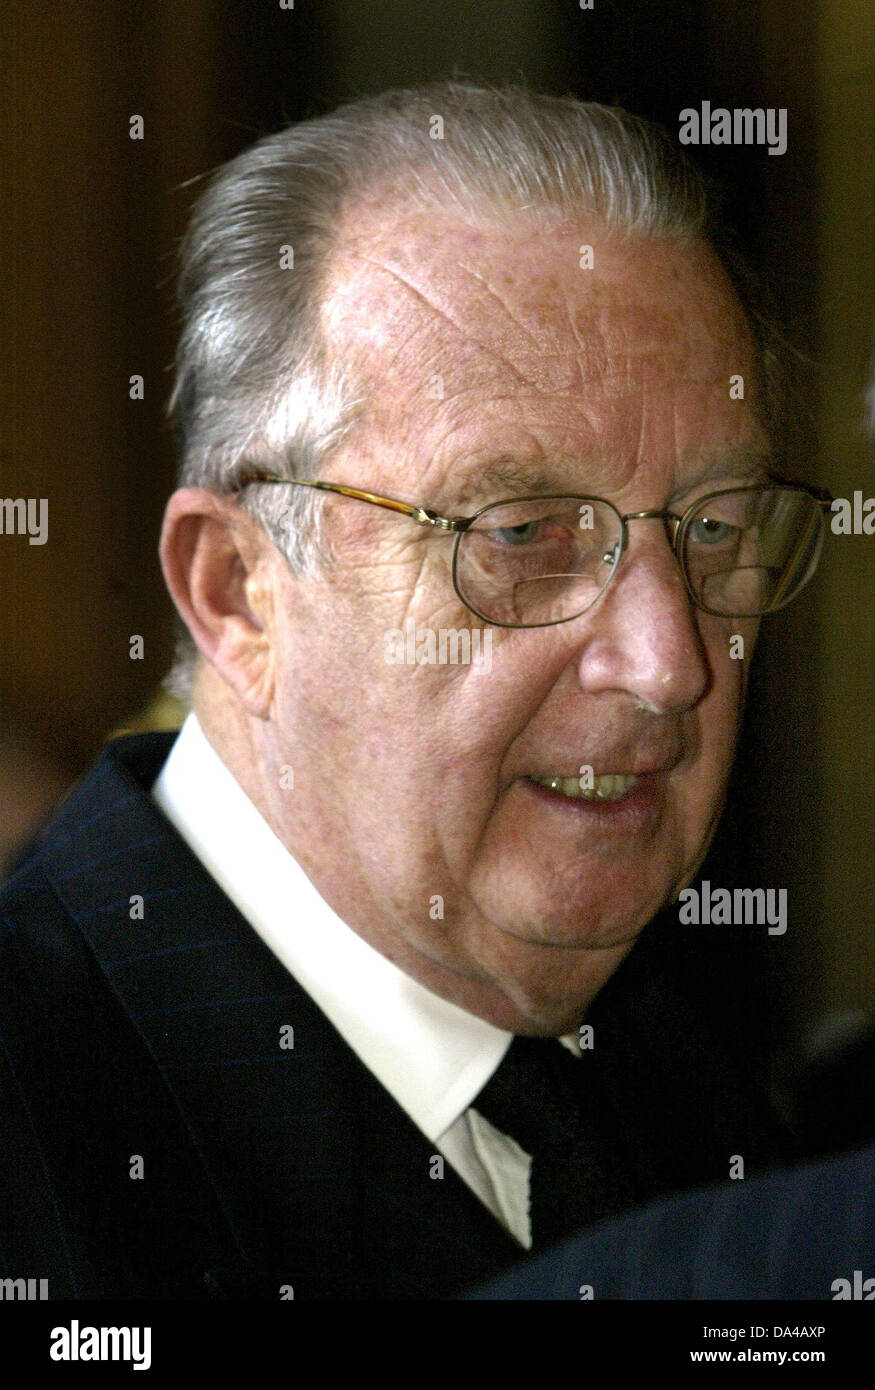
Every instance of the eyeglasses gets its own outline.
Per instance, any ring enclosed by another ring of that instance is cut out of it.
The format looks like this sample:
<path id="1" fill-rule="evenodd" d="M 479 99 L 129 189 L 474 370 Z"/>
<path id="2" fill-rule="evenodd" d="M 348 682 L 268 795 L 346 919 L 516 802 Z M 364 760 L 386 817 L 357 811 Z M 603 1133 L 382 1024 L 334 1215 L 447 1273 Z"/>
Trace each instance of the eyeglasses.
<path id="1" fill-rule="evenodd" d="M 720 616 L 752 617 L 774 612 L 789 603 L 811 579 L 820 558 L 832 496 L 822 490 L 800 484 L 774 483 L 726 489 L 695 500 L 681 515 L 658 509 L 623 515 L 606 499 L 569 495 L 528 497 L 490 503 L 468 517 L 443 517 L 429 509 L 339 483 L 285 479 L 267 473 L 247 472 L 237 482 L 235 491 L 260 484 L 283 484 L 327 491 L 393 510 L 424 526 L 456 535 L 451 574 L 457 596 L 476 616 L 493 625 L 520 628 L 549 626 L 572 620 L 592 608 L 613 578 L 628 544 L 628 524 L 633 521 L 661 520 L 693 603 L 704 612 Z"/>

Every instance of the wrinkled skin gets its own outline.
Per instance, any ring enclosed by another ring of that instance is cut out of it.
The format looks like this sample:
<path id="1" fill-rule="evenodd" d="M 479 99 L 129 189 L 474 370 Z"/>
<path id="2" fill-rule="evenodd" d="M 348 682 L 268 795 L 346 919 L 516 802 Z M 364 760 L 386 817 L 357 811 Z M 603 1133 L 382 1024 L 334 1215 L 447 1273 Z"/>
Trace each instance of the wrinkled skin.
<path id="1" fill-rule="evenodd" d="M 507 1029 L 546 1034 L 571 1030 L 653 914 L 694 877 L 716 825 L 731 764 L 756 621 L 708 616 L 692 607 L 661 522 L 632 522 L 628 549 L 610 586 L 589 613 L 551 629 L 493 631 L 492 667 L 387 665 L 385 633 L 412 618 L 419 629 L 482 625 L 458 600 L 451 583 L 452 538 L 362 502 L 327 495 L 319 500 L 333 559 L 319 575 L 296 576 L 235 502 L 190 489 L 173 495 L 165 525 L 164 556 L 169 585 L 205 656 L 195 703 L 208 737 L 327 900 L 366 940 L 435 992 Z M 500 498 L 541 490 L 608 497 L 624 513 L 667 507 L 680 512 L 696 496 L 754 478 L 768 447 L 754 410 L 756 376 L 748 328 L 723 272 L 705 248 L 608 233 L 596 222 L 497 225 L 445 214 L 373 211 L 359 216 L 333 261 L 324 320 L 332 344 L 360 372 L 370 396 L 363 420 L 325 466 L 323 476 L 458 515 Z M 575 776 L 585 764 L 600 772 L 648 772 L 649 812 L 608 818 L 532 786 L 529 776 Z M 747 399 L 730 400 L 729 377 L 744 375 Z M 594 245 L 595 268 L 579 268 L 580 244 Z M 500 460 L 521 480 L 483 477 Z M 745 661 L 730 658 L 730 635 L 744 636 Z M 294 767 L 294 791 L 279 786 L 282 765 Z"/>

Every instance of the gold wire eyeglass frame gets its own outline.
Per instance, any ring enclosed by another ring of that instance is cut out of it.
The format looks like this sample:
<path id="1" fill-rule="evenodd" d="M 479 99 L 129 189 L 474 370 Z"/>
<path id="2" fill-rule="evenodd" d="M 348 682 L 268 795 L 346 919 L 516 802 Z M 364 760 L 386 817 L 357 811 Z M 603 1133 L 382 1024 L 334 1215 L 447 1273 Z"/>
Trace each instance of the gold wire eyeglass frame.
<path id="1" fill-rule="evenodd" d="M 628 536 L 627 523 L 634 520 L 658 519 L 667 524 L 671 546 L 691 601 L 700 610 L 717 616 L 736 617 L 764 616 L 781 608 L 800 592 L 816 571 L 825 530 L 825 517 L 834 499 L 829 492 L 811 485 L 777 480 L 717 491 L 698 498 L 680 514 L 658 509 L 623 514 L 607 499 L 563 493 L 511 498 L 488 503 L 469 516 L 442 516 L 431 509 L 344 484 L 317 480 L 289 479 L 257 470 L 241 473 L 232 490 L 237 493 L 252 485 L 286 485 L 309 488 L 345 496 L 402 514 L 420 525 L 456 535 L 452 566 L 453 588 L 464 606 L 489 625 L 524 629 L 557 625 L 573 620 L 589 610 L 607 589 L 627 548 Z M 457 563 L 461 537 L 485 512 L 518 502 L 549 501 L 554 499 L 608 505 L 620 522 L 620 542 L 613 557 L 611 571 L 597 597 L 579 612 L 560 619 L 537 623 L 510 623 L 498 621 L 480 612 L 461 592 L 457 576 Z M 731 614 L 707 607 L 695 593 L 686 570 L 682 548 L 688 524 L 705 503 L 730 494 L 781 490 L 802 494 L 812 499 L 820 509 L 819 525 L 821 534 L 817 544 L 816 557 L 804 581 L 785 598 L 780 589 L 768 609 L 756 614 Z"/>

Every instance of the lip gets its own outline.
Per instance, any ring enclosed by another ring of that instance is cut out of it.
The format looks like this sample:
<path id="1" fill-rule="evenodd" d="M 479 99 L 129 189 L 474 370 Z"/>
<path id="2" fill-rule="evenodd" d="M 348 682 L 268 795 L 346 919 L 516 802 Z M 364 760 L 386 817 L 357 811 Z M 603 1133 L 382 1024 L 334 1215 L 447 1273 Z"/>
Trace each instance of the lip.
<path id="1" fill-rule="evenodd" d="M 589 767 L 594 777 L 617 775 L 642 777 L 669 773 L 677 764 L 678 759 L 669 763 L 662 761 L 639 765 L 616 762 L 610 766 L 606 763 L 600 766 L 584 762 L 565 772 L 560 772 L 553 769 L 547 772 L 536 772 L 524 775 L 528 778 L 538 777 L 563 779 L 580 777 L 582 767 Z"/>
<path id="2" fill-rule="evenodd" d="M 554 749 L 549 767 L 545 769 L 534 766 L 520 774 L 526 777 L 579 777 L 582 766 L 589 766 L 594 776 L 619 775 L 633 775 L 639 777 L 670 774 L 687 755 L 683 746 L 673 739 L 669 741 L 648 741 L 647 745 L 635 747 L 633 743 L 618 744 L 599 754 L 599 762 L 592 761 L 578 747 L 565 754 Z M 567 764 L 568 771 L 557 770 Z"/>
<path id="3" fill-rule="evenodd" d="M 634 775 L 639 777 L 671 773 L 685 757 L 684 747 L 673 740 L 658 744 L 649 740 L 649 746 L 636 748 L 633 743 L 613 746 L 606 752 L 600 752 L 598 764 L 578 748 L 572 749 L 566 754 L 553 750 L 550 767 L 544 770 L 536 766 L 522 774 L 526 776 L 561 777 L 575 777 L 580 775 L 580 766 L 591 766 L 594 776 L 611 775 Z M 557 769 L 567 764 L 569 769 L 563 772 Z"/>
<path id="4" fill-rule="evenodd" d="M 639 778 L 638 784 L 624 797 L 615 801 L 572 799 L 539 784 L 526 777 L 519 782 L 525 794 L 533 797 L 539 803 L 558 815 L 573 817 L 578 824 L 582 823 L 592 828 L 630 832 L 644 829 L 658 819 L 665 805 L 668 769 L 661 768 L 656 771 L 635 773 Z"/>

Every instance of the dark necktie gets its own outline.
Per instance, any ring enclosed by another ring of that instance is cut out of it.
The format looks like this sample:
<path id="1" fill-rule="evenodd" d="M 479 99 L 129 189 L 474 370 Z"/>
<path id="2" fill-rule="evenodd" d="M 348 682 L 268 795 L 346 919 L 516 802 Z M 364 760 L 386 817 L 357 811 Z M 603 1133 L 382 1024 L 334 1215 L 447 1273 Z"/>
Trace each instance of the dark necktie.
<path id="1" fill-rule="evenodd" d="M 530 1206 L 533 1249 L 542 1249 L 587 1224 L 634 1205 L 635 1193 L 627 1177 L 624 1162 L 607 1135 L 604 1108 L 600 1103 L 588 1054 L 576 1060 L 558 1040 L 515 1036 L 502 1063 L 471 1106 L 531 1155 Z"/>

